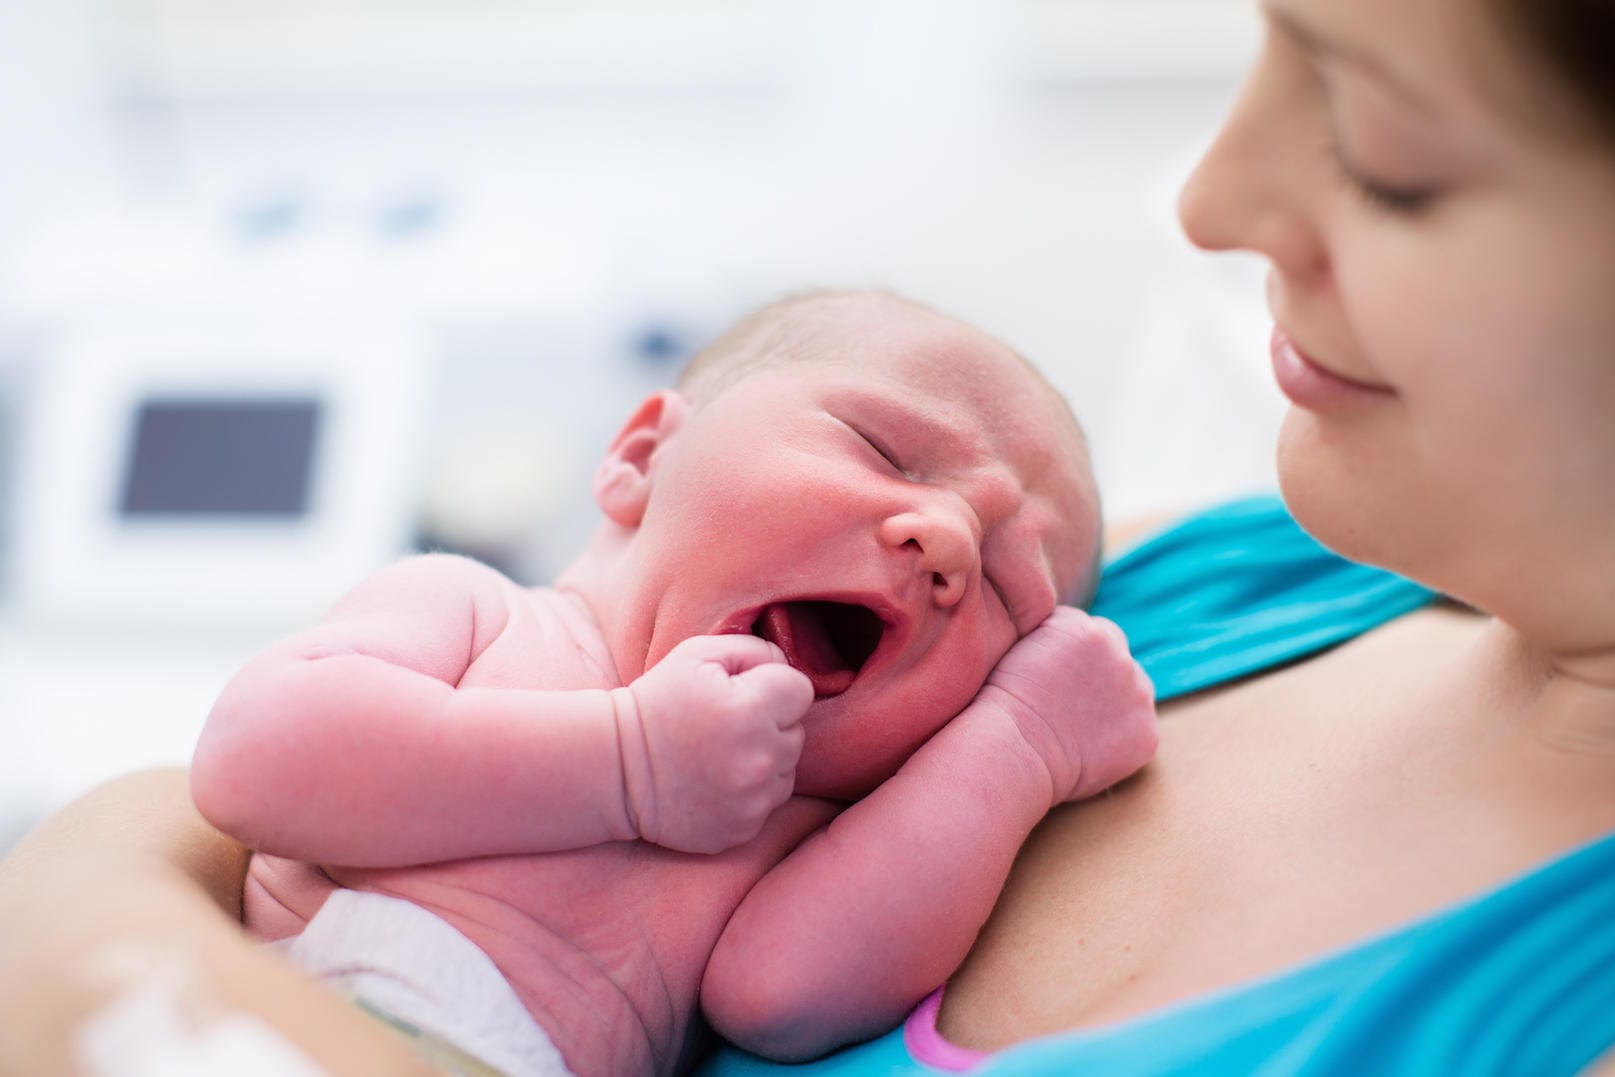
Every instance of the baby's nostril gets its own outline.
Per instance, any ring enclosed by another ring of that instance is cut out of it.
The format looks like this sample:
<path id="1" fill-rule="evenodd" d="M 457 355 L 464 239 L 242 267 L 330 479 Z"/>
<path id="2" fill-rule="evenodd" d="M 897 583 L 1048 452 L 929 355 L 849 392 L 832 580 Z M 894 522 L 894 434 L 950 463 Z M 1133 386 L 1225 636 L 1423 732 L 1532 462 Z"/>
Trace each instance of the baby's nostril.
<path id="1" fill-rule="evenodd" d="M 941 573 L 937 572 L 933 572 L 933 584 L 940 588 L 946 588 L 948 585 L 948 579 Z"/>
<path id="2" fill-rule="evenodd" d="M 920 549 L 920 545 L 917 539 L 909 538 L 901 546 L 905 549 L 912 548 L 917 550 Z"/>

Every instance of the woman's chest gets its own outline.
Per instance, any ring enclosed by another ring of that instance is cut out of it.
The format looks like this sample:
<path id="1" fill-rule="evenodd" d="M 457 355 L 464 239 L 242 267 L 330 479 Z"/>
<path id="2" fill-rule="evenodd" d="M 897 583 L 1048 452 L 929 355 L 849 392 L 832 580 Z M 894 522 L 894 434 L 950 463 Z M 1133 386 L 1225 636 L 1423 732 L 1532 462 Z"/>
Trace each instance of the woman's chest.
<path id="1" fill-rule="evenodd" d="M 1451 904 L 1528 866 L 1544 853 L 1536 840 L 1491 839 L 1516 823 L 1505 791 L 1488 792 L 1475 775 L 1479 757 L 1455 740 L 1456 721 L 1414 688 L 1420 678 L 1395 657 L 1419 639 L 1401 630 L 1273 675 L 1165 709 L 1161 752 L 1144 776 L 1112 794 L 1058 810 L 1032 835 L 970 960 L 950 984 L 940 1030 L 968 1046 L 993 1047 L 1031 1035 L 1118 1020 L 1293 966 Z M 1449 634 L 1457 626 L 1437 619 L 1430 631 Z"/>

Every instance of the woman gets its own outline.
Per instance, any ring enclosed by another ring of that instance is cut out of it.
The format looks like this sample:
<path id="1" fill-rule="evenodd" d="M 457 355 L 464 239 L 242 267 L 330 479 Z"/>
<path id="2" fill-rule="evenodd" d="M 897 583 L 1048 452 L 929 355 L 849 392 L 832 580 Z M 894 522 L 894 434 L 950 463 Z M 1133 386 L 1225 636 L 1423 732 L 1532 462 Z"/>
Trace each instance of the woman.
<path id="1" fill-rule="evenodd" d="M 1267 0 L 1267 42 L 1237 105 L 1182 197 L 1184 227 L 1202 247 L 1254 249 L 1269 259 L 1275 376 L 1292 402 L 1278 449 L 1283 496 L 1300 524 L 1342 555 L 1399 572 L 1463 603 L 1424 604 L 1400 590 L 1349 627 L 1350 641 L 1306 655 L 1321 637 L 1183 683 L 1196 690 L 1164 705 L 1162 750 L 1145 775 L 1112 795 L 1058 811 L 1035 833 L 966 966 L 909 1029 L 807 1072 L 916 1068 L 912 1054 L 947 1063 L 1065 1029 L 988 1061 L 1005 1072 L 1200 1072 L 1578 1071 L 1615 1044 L 1615 962 L 1601 949 L 1615 905 L 1615 631 L 1615 90 L 1606 61 L 1615 21 L 1605 0 Z M 0 916 L 30 927 L 0 939 L 0 1028 L 29 1020 L 25 1073 L 49 1073 L 68 1056 L 71 1020 L 107 988 L 51 973 L 132 924 L 144 939 L 184 939 L 192 957 L 176 983 L 225 983 L 233 1006 L 266 1014 L 330 1072 L 414 1072 L 394 1044 L 231 933 L 241 855 L 186 817 L 180 777 L 155 774 L 103 791 L 58 819 L 0 877 Z M 1166 560 L 1227 523 L 1215 516 L 1147 548 Z M 112 877 L 130 894 L 114 911 L 76 883 Z M 1527 1011 L 1499 1008 L 1494 1023 L 1473 1018 L 1522 995 L 1543 996 Z M 109 821 L 134 810 L 157 816 L 121 831 Z M 715 1066 L 744 1073 L 760 1067 L 729 1053 Z"/>

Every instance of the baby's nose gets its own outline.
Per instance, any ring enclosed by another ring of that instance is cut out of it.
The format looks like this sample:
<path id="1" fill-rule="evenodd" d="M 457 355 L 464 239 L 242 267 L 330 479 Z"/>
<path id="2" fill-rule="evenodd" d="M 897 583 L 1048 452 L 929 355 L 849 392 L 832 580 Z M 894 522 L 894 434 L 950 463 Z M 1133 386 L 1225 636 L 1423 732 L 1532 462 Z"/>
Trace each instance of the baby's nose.
<path id="1" fill-rule="evenodd" d="M 912 549 L 916 554 L 916 570 L 929 575 L 934 601 L 943 608 L 951 608 L 963 598 L 979 564 L 979 539 L 973 516 L 961 499 L 956 506 L 941 500 L 934 504 L 889 516 L 880 527 L 881 541 L 893 549 Z"/>

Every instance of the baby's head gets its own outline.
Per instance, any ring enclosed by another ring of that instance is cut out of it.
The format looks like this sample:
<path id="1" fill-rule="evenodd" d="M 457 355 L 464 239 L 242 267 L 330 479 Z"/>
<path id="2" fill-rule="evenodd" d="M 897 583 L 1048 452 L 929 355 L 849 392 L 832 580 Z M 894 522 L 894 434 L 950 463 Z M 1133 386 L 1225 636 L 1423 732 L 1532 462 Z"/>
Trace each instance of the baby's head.
<path id="1" fill-rule="evenodd" d="M 1068 403 L 1032 363 L 1006 345 L 974 326 L 893 292 L 881 290 L 843 290 L 817 289 L 789 295 L 748 313 L 689 360 L 674 386 L 692 406 L 698 409 L 747 376 L 761 370 L 814 361 L 841 361 L 849 371 L 872 357 L 862 351 L 846 349 L 850 338 L 867 332 L 870 323 L 931 322 L 946 335 L 950 329 L 1011 359 L 1020 369 L 1016 376 L 1028 378 L 1054 407 L 1052 416 L 1031 416 L 1032 422 L 1050 421 L 1050 436 L 1060 436 L 1052 427 L 1076 438 L 1087 466 L 1086 436 Z M 935 374 L 922 363 L 908 372 L 928 382 Z"/>
<path id="2" fill-rule="evenodd" d="M 1084 602 L 1093 587 L 1099 551 L 1099 504 L 1083 434 L 1062 397 L 1013 349 L 965 323 L 887 293 L 820 293 L 784 299 L 745 318 L 694 359 L 675 390 L 650 398 L 620 434 L 597 475 L 596 497 L 610 522 L 605 540 L 621 624 L 604 626 L 623 676 L 633 677 L 689 635 L 752 632 L 774 641 L 816 686 L 797 786 L 799 792 L 850 797 L 871 789 L 974 696 L 999 658 L 1062 602 Z"/>
<path id="3" fill-rule="evenodd" d="M 842 360 L 849 379 L 857 376 L 858 353 L 837 349 L 848 344 L 847 336 L 859 333 L 859 319 L 903 316 L 945 323 L 1004 353 L 1020 368 L 1008 374 L 1011 381 L 1030 381 L 1047 407 L 1022 417 L 1028 435 L 1045 438 L 1048 446 L 1075 443 L 1075 453 L 1071 461 L 1079 470 L 1078 481 L 1089 488 L 1095 556 L 1069 594 L 1062 593 L 1061 601 L 1085 606 L 1097 584 L 1102 526 L 1096 482 L 1092 474 L 1086 435 L 1068 402 L 1028 359 L 973 326 L 890 291 L 817 289 L 786 296 L 749 313 L 696 354 L 682 370 L 674 386 L 692 408 L 698 409 L 744 378 L 761 370 L 812 361 Z M 925 385 L 931 384 L 937 372 L 921 363 L 910 370 Z"/>

